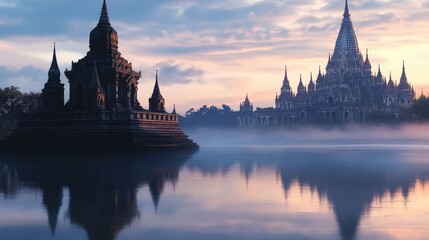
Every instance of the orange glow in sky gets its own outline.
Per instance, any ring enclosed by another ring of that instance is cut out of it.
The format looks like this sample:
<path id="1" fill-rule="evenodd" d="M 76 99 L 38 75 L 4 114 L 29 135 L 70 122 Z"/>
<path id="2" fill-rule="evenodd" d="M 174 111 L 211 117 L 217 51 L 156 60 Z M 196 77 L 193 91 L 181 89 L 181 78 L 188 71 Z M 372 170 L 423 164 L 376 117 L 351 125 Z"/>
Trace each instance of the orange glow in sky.
<path id="1" fill-rule="evenodd" d="M 166 108 L 171 111 L 174 103 L 181 114 L 192 107 L 197 108 L 204 104 L 211 105 L 229 104 L 236 110 L 247 93 L 256 107 L 273 107 L 276 93 L 280 91 L 284 69 L 284 65 L 288 65 L 290 84 L 296 89 L 301 73 L 305 84 L 309 83 L 310 73 L 317 74 L 320 64 L 323 72 L 327 62 L 328 54 L 333 52 L 335 41 L 340 27 L 344 5 L 344 0 L 319 1 L 252 1 L 248 0 L 230 1 L 226 0 L 209 3 L 202 1 L 163 1 L 159 3 L 145 3 L 135 0 L 128 1 L 129 8 L 118 1 L 108 1 L 110 19 L 119 36 L 119 49 L 124 57 L 133 63 L 133 67 L 143 75 L 139 89 L 139 99 L 143 107 L 147 107 L 149 97 L 153 88 L 155 69 L 160 68 L 160 81 L 162 93 L 166 99 Z M 86 10 L 72 11 L 74 6 L 50 0 L 43 4 L 30 0 L 25 6 L 21 1 L 3 0 L 0 4 L 0 25 L 3 29 L 0 38 L 0 73 L 3 79 L 0 83 L 0 87 L 15 85 L 26 91 L 40 91 L 47 78 L 47 70 L 50 66 L 52 43 L 57 41 L 57 56 L 62 71 L 70 67 L 72 61 L 76 61 L 84 56 L 88 50 L 88 35 L 98 20 L 101 4 L 96 1 L 89 3 L 82 0 L 75 2 L 75 6 L 84 5 Z M 377 71 L 378 63 L 386 77 L 392 72 L 393 79 L 399 81 L 403 62 L 405 60 L 408 80 L 412 83 L 417 94 L 429 92 L 429 83 L 426 79 L 429 55 L 429 25 L 429 0 L 377 1 L 351 0 L 349 4 L 351 16 L 362 53 L 368 48 L 373 72 Z M 163 66 L 171 67 L 172 73 L 162 72 Z M 61 81 L 68 83 L 64 73 Z"/>

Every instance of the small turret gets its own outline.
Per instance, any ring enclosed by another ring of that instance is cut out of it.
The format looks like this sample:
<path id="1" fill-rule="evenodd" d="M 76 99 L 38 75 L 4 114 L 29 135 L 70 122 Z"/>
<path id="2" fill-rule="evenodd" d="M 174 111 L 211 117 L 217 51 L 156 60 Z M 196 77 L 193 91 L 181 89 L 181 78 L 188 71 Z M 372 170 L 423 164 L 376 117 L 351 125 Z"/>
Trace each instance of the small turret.
<path id="1" fill-rule="evenodd" d="M 247 93 L 246 95 L 246 99 L 245 97 L 244 103 L 243 101 L 240 105 L 240 112 L 253 112 L 253 106 L 250 101 Z"/>
<path id="2" fill-rule="evenodd" d="M 165 100 L 161 94 L 158 82 L 158 70 L 156 70 L 156 79 L 154 89 L 152 95 L 152 96 L 149 100 L 149 111 L 154 112 L 158 112 L 165 113 Z"/>
<path id="3" fill-rule="evenodd" d="M 177 114 L 176 111 L 176 109 L 175 104 L 174 104 L 172 113 L 170 114 Z"/>
<path id="4" fill-rule="evenodd" d="M 287 65 L 285 65 L 285 73 L 283 83 L 282 88 L 290 88 L 290 83 L 288 79 Z"/>
<path id="5" fill-rule="evenodd" d="M 395 83 L 393 81 L 391 71 L 390 74 L 389 80 L 387 86 L 387 91 L 395 91 Z"/>
<path id="6" fill-rule="evenodd" d="M 42 110 L 47 111 L 56 111 L 62 109 L 64 106 L 64 84 L 62 84 L 60 78 L 61 74 L 58 66 L 56 54 L 56 47 L 54 43 L 53 56 L 50 68 L 48 72 L 48 80 L 44 87 L 42 91 Z"/>
<path id="7" fill-rule="evenodd" d="M 403 66 L 402 73 L 399 86 L 402 87 L 408 87 L 408 82 L 405 69 L 405 61 L 403 61 Z"/>
<path id="8" fill-rule="evenodd" d="M 364 62 L 363 69 L 364 75 L 368 77 L 371 76 L 372 71 L 371 69 L 372 67 L 370 62 L 369 59 L 368 49 L 366 49 L 366 58 Z"/>
<path id="9" fill-rule="evenodd" d="M 297 90 L 297 94 L 301 94 L 305 93 L 305 88 L 302 81 L 302 75 L 300 75 L 300 80 Z"/>
<path id="10" fill-rule="evenodd" d="M 315 85 L 313 80 L 312 73 L 310 75 L 310 81 L 308 87 L 308 92 L 311 96 L 314 92 L 315 90 Z"/>

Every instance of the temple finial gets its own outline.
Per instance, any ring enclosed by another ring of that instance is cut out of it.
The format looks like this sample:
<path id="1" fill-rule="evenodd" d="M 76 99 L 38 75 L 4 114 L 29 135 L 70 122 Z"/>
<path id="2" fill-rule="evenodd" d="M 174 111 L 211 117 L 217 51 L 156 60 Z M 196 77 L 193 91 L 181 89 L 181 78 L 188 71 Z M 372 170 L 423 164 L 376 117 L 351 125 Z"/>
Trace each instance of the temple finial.
<path id="1" fill-rule="evenodd" d="M 60 72 L 57 61 L 56 52 L 56 44 L 54 41 L 53 56 L 50 68 L 48 74 L 50 78 L 55 78 L 55 79 L 60 77 Z"/>
<path id="2" fill-rule="evenodd" d="M 176 108 L 174 103 L 172 114 L 177 114 L 176 112 Z"/>
<path id="3" fill-rule="evenodd" d="M 103 4 L 101 13 L 99 21 L 99 24 L 105 24 L 110 25 L 110 23 L 108 13 L 107 7 L 106 0 L 103 0 Z"/>
<path id="4" fill-rule="evenodd" d="M 158 95 L 162 94 L 160 92 L 158 80 L 158 68 L 156 71 L 156 80 L 154 88 L 153 94 Z"/>
<path id="5" fill-rule="evenodd" d="M 345 0 L 345 6 L 344 15 L 343 13 L 344 18 L 350 18 L 350 16 L 348 4 L 348 0 Z"/>

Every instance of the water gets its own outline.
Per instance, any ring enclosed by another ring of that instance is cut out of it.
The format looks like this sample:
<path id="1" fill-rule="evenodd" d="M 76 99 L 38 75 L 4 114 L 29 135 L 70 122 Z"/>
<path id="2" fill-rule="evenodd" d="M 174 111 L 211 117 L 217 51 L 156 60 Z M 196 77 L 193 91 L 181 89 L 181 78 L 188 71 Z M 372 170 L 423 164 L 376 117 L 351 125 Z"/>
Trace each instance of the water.
<path id="1" fill-rule="evenodd" d="M 139 152 L 113 153 L 0 154 L 0 239 L 104 239 L 312 239 L 429 239 L 427 224 L 429 217 L 429 141 L 423 137 L 409 138 L 395 138 L 388 136 L 389 141 L 375 137 L 367 139 L 355 136 L 353 141 L 347 136 L 329 139 L 302 137 L 297 133 L 286 135 L 276 134 L 278 138 L 268 137 L 271 133 L 258 133 L 259 138 L 253 138 L 249 135 L 232 139 L 232 133 L 219 133 L 208 135 L 204 132 L 190 133 L 202 145 L 198 153 L 180 152 L 146 153 Z"/>

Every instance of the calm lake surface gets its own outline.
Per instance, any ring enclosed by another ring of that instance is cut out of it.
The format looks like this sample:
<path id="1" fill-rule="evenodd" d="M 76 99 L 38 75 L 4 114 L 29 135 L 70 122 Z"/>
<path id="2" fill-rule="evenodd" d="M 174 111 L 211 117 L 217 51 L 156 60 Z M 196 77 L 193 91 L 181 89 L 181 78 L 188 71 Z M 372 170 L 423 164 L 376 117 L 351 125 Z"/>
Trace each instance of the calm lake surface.
<path id="1" fill-rule="evenodd" d="M 132 239 L 429 239 L 429 138 L 426 128 L 410 137 L 395 129 L 388 130 L 348 133 L 315 133 L 304 136 L 299 131 L 292 134 L 246 133 L 239 137 L 234 133 L 204 131 L 188 133 L 202 146 L 198 152 L 172 152 L 152 153 L 132 152 L 43 154 L 39 153 L 0 153 L 0 239 L 89 239 L 93 240 Z"/>

